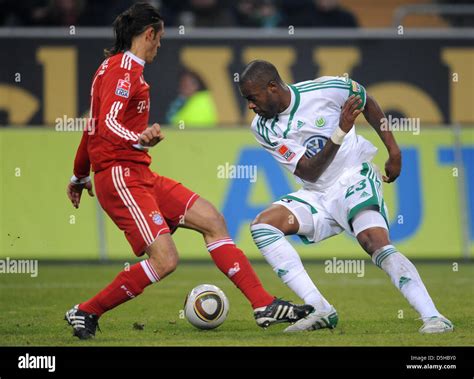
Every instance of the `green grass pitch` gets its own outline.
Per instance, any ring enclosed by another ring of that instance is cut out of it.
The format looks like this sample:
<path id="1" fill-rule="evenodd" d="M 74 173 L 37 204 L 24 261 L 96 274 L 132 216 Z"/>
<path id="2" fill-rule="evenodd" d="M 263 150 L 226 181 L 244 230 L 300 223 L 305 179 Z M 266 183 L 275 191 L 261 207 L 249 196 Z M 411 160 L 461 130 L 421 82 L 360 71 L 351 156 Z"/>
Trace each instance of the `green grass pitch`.
<path id="1" fill-rule="evenodd" d="M 458 271 L 454 271 L 451 263 L 418 263 L 417 267 L 440 311 L 453 321 L 456 330 L 452 333 L 439 335 L 420 335 L 417 330 L 422 325 L 417 315 L 383 272 L 367 261 L 365 267 L 365 277 L 359 278 L 354 274 L 325 274 L 323 263 L 307 263 L 307 270 L 322 292 L 339 312 L 339 326 L 333 331 L 325 330 L 292 334 L 283 334 L 284 325 L 276 325 L 264 330 L 256 326 L 249 304 L 231 282 L 210 263 L 194 264 L 182 262 L 176 272 L 162 282 L 146 289 L 141 296 L 104 315 L 100 321 L 101 330 L 93 341 L 80 341 L 71 336 L 71 329 L 63 319 L 64 312 L 73 305 L 90 297 L 111 281 L 122 267 L 118 264 L 100 265 L 50 265 L 39 261 L 39 277 L 33 278 L 25 274 L 0 274 L 0 345 L 35 346 L 148 346 L 152 345 L 171 346 L 423 346 L 457 346 L 474 344 L 473 320 L 474 316 L 474 265 L 460 263 Z M 197 330 L 180 316 L 186 293 L 195 286 L 203 283 L 215 284 L 225 291 L 230 300 L 230 313 L 225 323 L 217 329 L 209 331 Z M 296 297 L 275 275 L 265 263 L 258 263 L 254 266 L 268 290 L 277 296 L 297 301 Z M 133 323 L 145 324 L 143 330 L 134 329 Z"/>

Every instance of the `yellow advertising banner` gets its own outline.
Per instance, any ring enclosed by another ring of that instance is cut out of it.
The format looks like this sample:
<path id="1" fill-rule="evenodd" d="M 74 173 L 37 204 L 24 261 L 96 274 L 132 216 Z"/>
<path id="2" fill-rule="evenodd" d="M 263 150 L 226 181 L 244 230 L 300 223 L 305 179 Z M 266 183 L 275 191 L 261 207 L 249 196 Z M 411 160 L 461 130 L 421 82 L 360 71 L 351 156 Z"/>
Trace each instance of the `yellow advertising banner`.
<path id="1" fill-rule="evenodd" d="M 0 133 L 0 155 L 1 161 L 0 184 L 0 255 L 4 257 L 27 257 L 61 259 L 97 259 L 101 256 L 116 259 L 132 258 L 133 254 L 124 236 L 100 209 L 96 199 L 84 194 L 80 208 L 74 209 L 67 198 L 65 190 L 72 173 L 73 160 L 81 133 L 30 128 L 21 130 L 4 129 Z M 460 146 L 457 150 L 453 131 L 446 128 L 425 129 L 418 132 L 399 132 L 395 134 L 402 149 L 403 165 L 402 174 L 394 184 L 384 184 L 384 195 L 389 211 L 392 243 L 408 256 L 416 258 L 447 258 L 460 259 L 467 251 L 472 258 L 474 251 L 474 131 L 469 128 L 463 129 L 459 136 Z M 298 189 L 297 183 L 255 142 L 248 128 L 206 130 L 176 129 L 165 130 L 166 140 L 152 150 L 152 169 L 162 175 L 178 180 L 214 204 L 225 215 L 230 235 L 249 257 L 257 259 L 261 255 L 251 239 L 249 226 L 254 217 L 280 196 Z M 290 239 L 303 258 L 323 259 L 330 257 L 366 257 L 352 236 L 343 234 L 316 244 L 304 245 L 296 236 Z M 208 259 L 208 254 L 201 235 L 189 230 L 178 230 L 174 235 L 181 258 Z M 363 125 L 357 131 L 380 148 L 375 163 L 383 170 L 387 154 L 376 133 Z"/>

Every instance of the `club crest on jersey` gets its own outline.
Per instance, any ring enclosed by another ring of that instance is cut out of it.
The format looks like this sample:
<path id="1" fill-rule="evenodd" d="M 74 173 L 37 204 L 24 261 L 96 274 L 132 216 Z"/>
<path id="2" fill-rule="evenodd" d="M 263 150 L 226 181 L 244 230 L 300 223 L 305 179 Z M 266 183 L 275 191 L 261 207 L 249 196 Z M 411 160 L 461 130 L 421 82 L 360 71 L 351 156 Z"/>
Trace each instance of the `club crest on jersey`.
<path id="1" fill-rule="evenodd" d="M 322 127 L 324 126 L 326 122 L 324 118 L 325 117 L 320 117 L 316 119 L 315 123 L 316 127 Z"/>
<path id="2" fill-rule="evenodd" d="M 127 98 L 129 97 L 129 93 L 131 85 L 132 84 L 128 81 L 121 79 L 119 79 L 117 85 L 115 92 L 115 94 L 122 97 Z"/>
<path id="3" fill-rule="evenodd" d="M 286 145 L 282 145 L 278 150 L 279 154 L 286 160 L 289 162 L 290 161 L 295 157 L 295 153 L 289 149 Z"/>
<path id="4" fill-rule="evenodd" d="M 153 222 L 158 225 L 162 225 L 164 221 L 160 213 L 156 211 L 152 211 L 149 216 L 151 217 Z"/>

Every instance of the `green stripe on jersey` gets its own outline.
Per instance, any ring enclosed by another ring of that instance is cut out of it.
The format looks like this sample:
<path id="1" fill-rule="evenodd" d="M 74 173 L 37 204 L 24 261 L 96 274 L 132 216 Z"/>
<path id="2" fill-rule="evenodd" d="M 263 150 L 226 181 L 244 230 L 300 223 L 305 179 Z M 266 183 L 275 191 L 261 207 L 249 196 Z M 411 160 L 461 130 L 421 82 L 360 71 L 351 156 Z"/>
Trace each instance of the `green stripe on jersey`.
<path id="1" fill-rule="evenodd" d="M 269 129 L 265 126 L 266 124 L 267 119 L 264 118 L 260 116 L 257 122 L 257 132 L 263 139 L 268 145 L 272 146 L 272 147 L 277 145 L 277 143 L 273 143 L 270 138 L 269 135 Z"/>
<path id="2" fill-rule="evenodd" d="M 276 135 L 276 133 L 274 129 L 275 125 L 278 120 L 278 116 L 279 115 L 275 116 L 272 122 L 271 127 L 272 132 Z"/>
<path id="3" fill-rule="evenodd" d="M 313 91 L 325 89 L 331 88 L 335 88 L 347 90 L 351 89 L 347 86 L 326 85 L 328 86 L 324 86 L 310 87 L 300 90 L 300 93 L 310 92 Z"/>
<path id="4" fill-rule="evenodd" d="M 299 106 L 300 102 L 300 94 L 298 89 L 292 85 L 288 85 L 294 93 L 295 97 L 295 102 L 292 109 L 291 110 L 287 126 L 287 128 L 283 134 L 283 138 L 286 138 L 289 131 L 290 131 L 293 118 Z"/>
<path id="5" fill-rule="evenodd" d="M 258 121 L 257 122 L 257 131 L 259 135 L 263 138 L 265 142 L 269 144 L 269 142 L 266 137 L 264 128 L 265 122 L 263 117 L 259 117 Z"/>
<path id="6" fill-rule="evenodd" d="M 332 79 L 323 82 L 319 82 L 311 81 L 308 83 L 303 84 L 295 85 L 296 88 L 301 89 L 312 86 L 321 85 L 335 84 L 344 85 L 348 85 L 348 83 L 343 79 L 344 80 L 336 79 Z"/>

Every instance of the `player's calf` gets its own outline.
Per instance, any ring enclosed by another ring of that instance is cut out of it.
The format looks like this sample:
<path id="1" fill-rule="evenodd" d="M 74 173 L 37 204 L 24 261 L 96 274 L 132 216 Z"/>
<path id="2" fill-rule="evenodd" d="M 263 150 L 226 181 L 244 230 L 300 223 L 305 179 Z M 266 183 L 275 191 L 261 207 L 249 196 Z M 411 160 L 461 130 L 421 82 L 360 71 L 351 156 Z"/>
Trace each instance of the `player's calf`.
<path id="1" fill-rule="evenodd" d="M 224 218 L 216 209 L 213 205 L 204 199 L 200 198 L 187 210 L 185 218 L 185 226 L 201 233 L 205 240 L 207 248 L 214 262 L 221 272 L 225 274 L 242 292 L 249 301 L 254 309 L 269 305 L 275 299 L 264 288 L 244 253 L 236 246 L 234 242 L 229 236 Z"/>
<path id="2" fill-rule="evenodd" d="M 253 239 L 256 245 L 265 259 L 271 266 L 274 271 L 282 281 L 300 297 L 305 303 L 310 305 L 319 311 L 324 312 L 331 310 L 331 306 L 318 289 L 307 273 L 297 252 L 289 242 L 285 239 L 285 234 L 296 234 L 300 229 L 302 225 L 309 225 L 312 221 L 312 215 L 305 205 L 298 205 L 302 203 L 294 202 L 292 203 L 285 203 L 291 206 L 291 210 L 284 206 L 275 204 L 259 214 L 252 224 L 250 228 Z"/>

